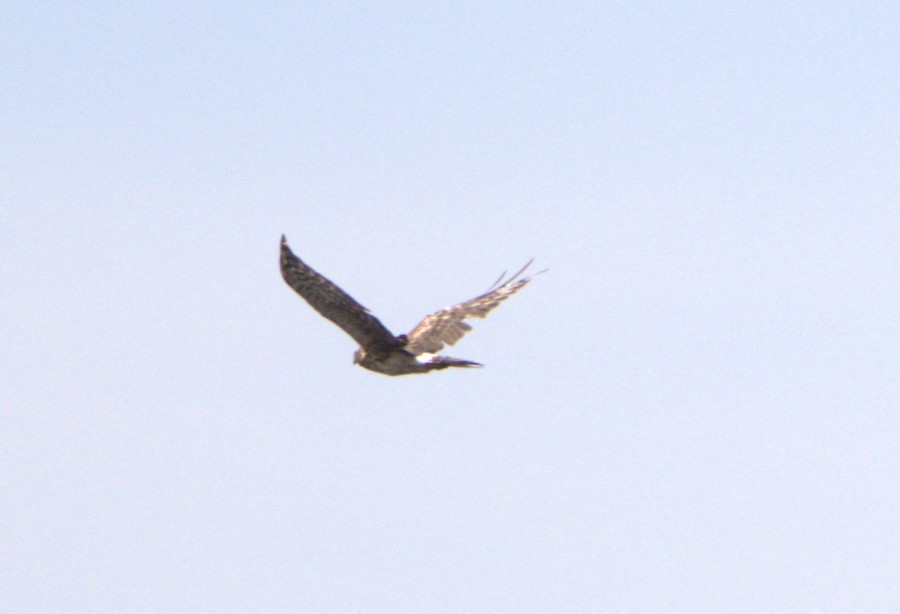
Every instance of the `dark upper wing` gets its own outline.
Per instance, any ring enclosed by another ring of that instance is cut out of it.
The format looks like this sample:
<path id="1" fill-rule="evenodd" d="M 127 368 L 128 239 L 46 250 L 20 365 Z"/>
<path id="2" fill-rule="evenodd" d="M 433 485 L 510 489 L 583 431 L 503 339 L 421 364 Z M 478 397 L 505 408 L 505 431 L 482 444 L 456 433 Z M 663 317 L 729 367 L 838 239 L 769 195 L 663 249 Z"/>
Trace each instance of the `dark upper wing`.
<path id="1" fill-rule="evenodd" d="M 287 284 L 293 289 L 324 317 L 332 321 L 357 341 L 360 345 L 368 350 L 375 349 L 388 349 L 397 345 L 396 340 L 387 328 L 363 306 L 329 280 L 312 269 L 296 256 L 287 245 L 286 239 L 282 235 L 280 265 L 282 275 Z"/>
<path id="2" fill-rule="evenodd" d="M 517 279 L 530 265 L 531 260 L 521 270 L 502 283 L 505 273 L 495 282 L 487 292 L 471 300 L 438 311 L 424 318 L 408 336 L 408 344 L 403 348 L 415 355 L 426 353 L 435 353 L 441 350 L 445 344 L 452 345 L 461 339 L 472 327 L 463 321 L 470 317 L 485 318 L 487 314 L 510 296 L 525 286 L 533 276 Z"/>

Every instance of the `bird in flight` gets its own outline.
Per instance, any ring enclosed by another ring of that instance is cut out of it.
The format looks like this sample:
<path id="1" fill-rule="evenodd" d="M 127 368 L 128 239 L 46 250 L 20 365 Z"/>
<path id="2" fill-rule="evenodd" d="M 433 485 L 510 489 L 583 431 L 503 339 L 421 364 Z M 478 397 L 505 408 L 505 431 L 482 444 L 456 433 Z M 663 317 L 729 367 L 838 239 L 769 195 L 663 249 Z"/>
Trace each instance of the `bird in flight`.
<path id="1" fill-rule="evenodd" d="M 372 371 L 392 376 L 427 372 L 454 367 L 472 368 L 484 366 L 474 361 L 434 355 L 447 345 L 455 345 L 472 327 L 463 320 L 472 317 L 485 318 L 489 312 L 528 283 L 533 276 L 518 278 L 530 266 L 531 260 L 520 271 L 504 280 L 505 273 L 484 293 L 468 301 L 439 310 L 427 316 L 408 334 L 394 335 L 364 307 L 332 282 L 311 268 L 294 254 L 282 234 L 281 242 L 280 269 L 285 282 L 323 316 L 330 320 L 352 337 L 360 346 L 354 355 L 354 363 Z"/>

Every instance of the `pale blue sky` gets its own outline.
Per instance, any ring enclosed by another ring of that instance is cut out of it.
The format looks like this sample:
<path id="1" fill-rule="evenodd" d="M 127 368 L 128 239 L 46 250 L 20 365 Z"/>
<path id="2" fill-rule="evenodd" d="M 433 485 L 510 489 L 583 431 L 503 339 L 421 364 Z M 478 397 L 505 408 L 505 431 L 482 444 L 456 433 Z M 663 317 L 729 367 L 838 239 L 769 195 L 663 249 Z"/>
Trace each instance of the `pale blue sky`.
<path id="1" fill-rule="evenodd" d="M 213 5 L 31 2 L 0 7 L 0 288 L 0 525 L 0 609 L 7 611 L 626 612 L 895 611 L 900 610 L 900 74 L 900 9 L 895 2 L 717 3 L 234 3 Z M 534 257 L 543 274 L 448 353 L 487 364 L 485 369 L 389 379 L 351 365 L 354 341 L 316 314 L 283 284 L 276 265 L 281 232 L 300 256 L 356 296 L 398 334 L 430 311 L 478 294 L 501 272 Z"/>

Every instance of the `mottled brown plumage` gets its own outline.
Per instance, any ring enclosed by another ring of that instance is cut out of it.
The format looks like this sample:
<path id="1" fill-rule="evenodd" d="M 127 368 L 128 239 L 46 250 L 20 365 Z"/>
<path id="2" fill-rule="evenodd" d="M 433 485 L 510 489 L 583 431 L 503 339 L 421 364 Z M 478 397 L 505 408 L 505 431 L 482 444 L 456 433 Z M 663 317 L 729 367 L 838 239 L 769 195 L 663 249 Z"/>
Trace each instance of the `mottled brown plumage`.
<path id="1" fill-rule="evenodd" d="M 415 357 L 425 354 L 434 354 L 448 345 L 454 345 L 472 327 L 463 321 L 470 317 L 484 318 L 493 309 L 528 283 L 532 277 L 517 278 L 530 266 L 531 262 L 503 282 L 504 274 L 483 294 L 473 299 L 438 311 L 425 317 L 408 335 L 395 336 L 363 306 L 332 282 L 315 271 L 293 253 L 282 235 L 281 246 L 281 271 L 286 283 L 323 316 L 333 322 L 353 338 L 360 346 L 354 356 L 354 362 L 370 370 L 389 375 L 422 373 L 454 367 L 482 367 L 478 362 L 435 355 L 422 362 Z"/>

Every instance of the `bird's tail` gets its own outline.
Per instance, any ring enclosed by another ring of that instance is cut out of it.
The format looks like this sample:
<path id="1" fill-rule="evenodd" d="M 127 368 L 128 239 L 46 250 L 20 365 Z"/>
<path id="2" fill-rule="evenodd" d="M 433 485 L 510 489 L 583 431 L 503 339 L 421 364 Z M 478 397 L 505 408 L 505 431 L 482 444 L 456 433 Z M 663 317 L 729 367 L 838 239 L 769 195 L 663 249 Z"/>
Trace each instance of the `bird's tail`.
<path id="1" fill-rule="evenodd" d="M 428 370 L 435 370 L 444 369 L 450 367 L 463 367 L 467 368 L 478 367 L 482 367 L 482 364 L 473 361 L 443 356 L 434 356 L 425 363 L 427 365 L 431 368 Z"/>

